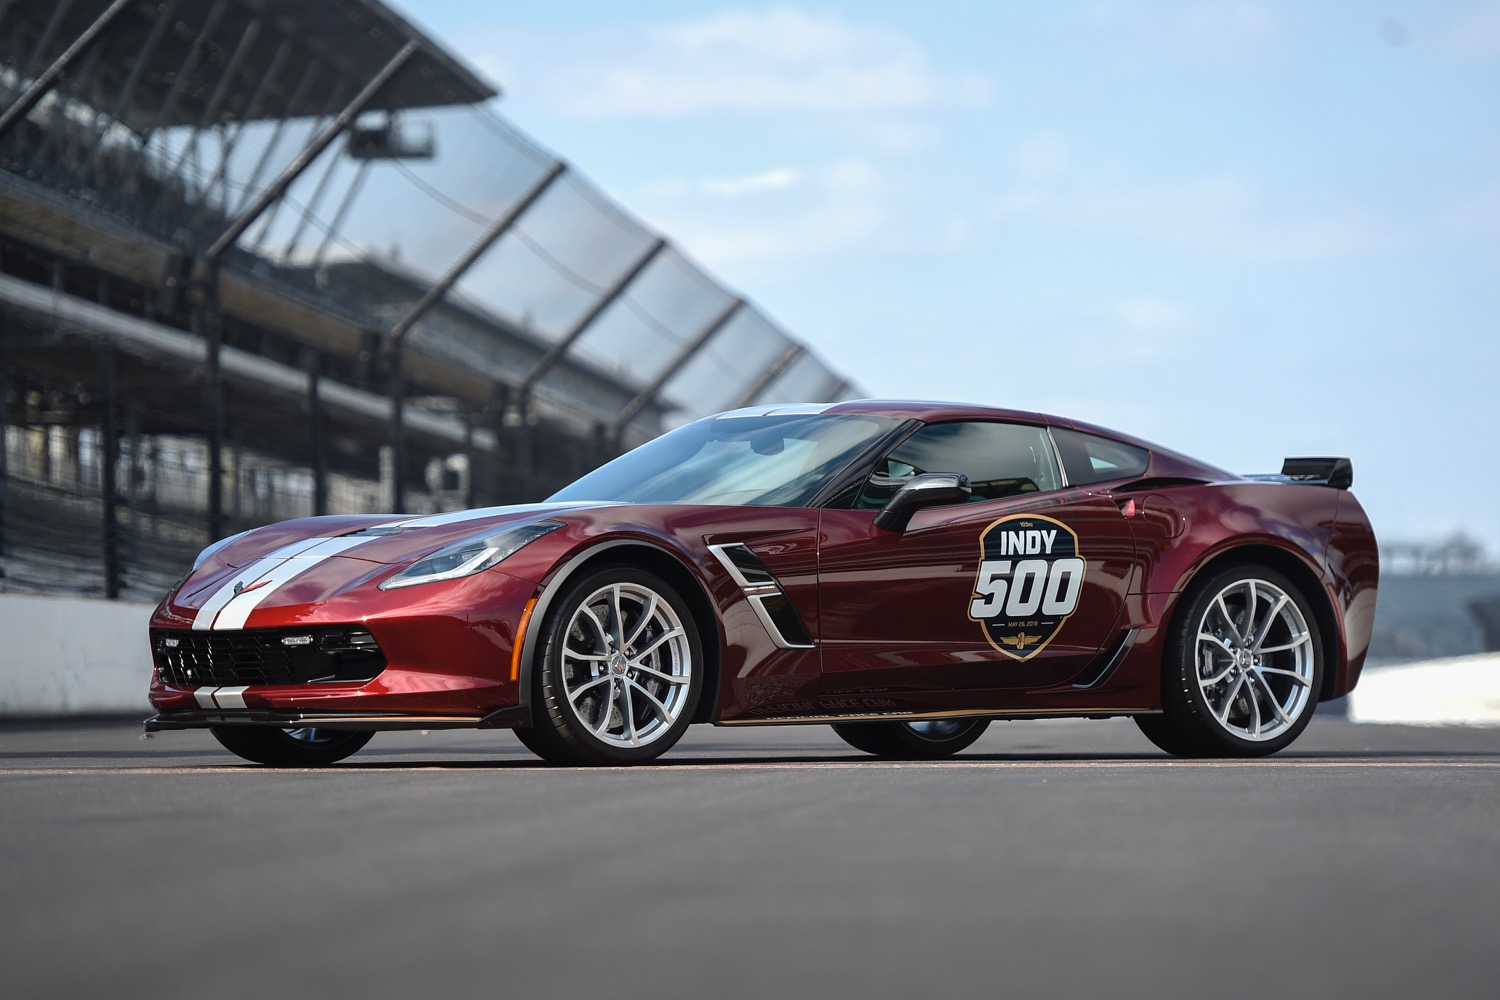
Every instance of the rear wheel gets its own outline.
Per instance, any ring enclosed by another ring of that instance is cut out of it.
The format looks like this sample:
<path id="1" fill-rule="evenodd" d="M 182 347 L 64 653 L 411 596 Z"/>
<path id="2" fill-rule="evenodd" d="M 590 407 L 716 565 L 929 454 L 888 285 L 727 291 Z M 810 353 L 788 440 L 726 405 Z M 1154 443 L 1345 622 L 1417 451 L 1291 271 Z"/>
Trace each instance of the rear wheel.
<path id="1" fill-rule="evenodd" d="M 1273 754 L 1293 742 L 1311 721 L 1324 672 L 1323 651 L 1316 622 L 1306 598 L 1287 577 L 1265 566 L 1239 566 L 1221 572 L 1190 590 L 1169 637 L 1163 663 L 1163 714 L 1136 717 L 1137 726 L 1156 745 L 1171 754 L 1187 757 L 1249 757 Z"/>
<path id="2" fill-rule="evenodd" d="M 320 729 L 311 727 L 288 729 L 253 726 L 211 727 L 210 732 L 226 749 L 247 760 L 272 766 L 311 767 L 330 764 L 346 758 L 364 747 L 373 736 L 373 732 Z"/>
<path id="3" fill-rule="evenodd" d="M 894 759 L 936 759 L 951 756 L 969 747 L 983 734 L 990 720 L 966 718 L 903 722 L 877 722 L 834 724 L 832 728 L 839 737 L 855 748 L 880 757 Z"/>
<path id="4" fill-rule="evenodd" d="M 684 600 L 666 581 L 644 570 L 624 566 L 604 569 L 573 585 L 560 598 L 544 624 L 538 689 L 541 702 L 534 727 L 514 730 L 522 743 L 545 760 L 572 764 L 629 764 L 653 759 L 674 745 L 690 724 L 703 682 L 703 660 L 696 626 Z"/>

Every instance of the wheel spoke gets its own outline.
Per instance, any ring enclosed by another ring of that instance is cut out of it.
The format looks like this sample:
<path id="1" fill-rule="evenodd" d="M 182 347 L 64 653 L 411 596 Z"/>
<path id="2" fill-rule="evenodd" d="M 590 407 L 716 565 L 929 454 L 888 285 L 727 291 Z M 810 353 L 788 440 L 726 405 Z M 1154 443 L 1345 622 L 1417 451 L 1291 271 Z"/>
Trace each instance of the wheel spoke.
<path id="1" fill-rule="evenodd" d="M 614 706 L 616 694 L 612 675 L 605 678 L 611 682 L 605 695 L 601 700 L 602 709 L 601 714 L 601 720 L 597 726 L 591 728 L 594 735 L 603 738 L 604 734 L 608 729 Z"/>
<path id="2" fill-rule="evenodd" d="M 1293 641 L 1286 644 L 1273 647 L 1262 647 L 1257 649 L 1256 652 L 1261 655 L 1272 653 L 1289 651 L 1300 647 L 1310 642 L 1311 638 L 1309 633 L 1304 632 L 1294 636 Z"/>
<path id="3" fill-rule="evenodd" d="M 1200 682 L 1203 686 L 1208 687 L 1218 683 L 1227 677 L 1230 672 L 1234 669 L 1234 665 L 1232 661 L 1216 675 L 1203 678 Z"/>
<path id="4" fill-rule="evenodd" d="M 692 679 L 688 676 L 670 674 L 639 663 L 632 663 L 630 668 L 640 673 L 647 674 L 656 679 L 672 684 L 687 684 Z"/>
<path id="5" fill-rule="evenodd" d="M 598 637 L 597 648 L 602 651 L 607 650 L 609 637 L 606 627 L 590 607 L 586 605 L 579 608 L 579 615 L 587 619 L 589 623 L 593 625 Z"/>
<path id="6" fill-rule="evenodd" d="M 622 694 L 622 715 L 628 731 L 630 744 L 634 746 L 639 746 L 639 737 L 637 728 L 634 718 L 634 709 L 631 686 L 628 682 L 620 686 Z"/>
<path id="7" fill-rule="evenodd" d="M 1258 607 L 1258 594 L 1255 580 L 1249 580 L 1248 585 L 1248 598 L 1243 623 L 1244 627 L 1241 632 L 1241 641 L 1248 646 L 1250 636 L 1252 635 Z"/>
<path id="8" fill-rule="evenodd" d="M 627 678 L 627 684 L 647 699 L 651 707 L 662 721 L 669 724 L 674 720 L 668 708 L 646 688 L 633 678 Z"/>
<path id="9" fill-rule="evenodd" d="M 588 662 L 606 662 L 608 657 L 604 655 L 589 653 L 582 653 L 566 648 L 563 649 L 563 655 L 572 659 Z"/>
<path id="10" fill-rule="evenodd" d="M 1248 644 L 1252 652 L 1261 652 L 1261 647 L 1275 623 L 1282 609 L 1290 602 L 1290 598 L 1283 593 L 1278 599 L 1262 623 L 1255 631 L 1254 636 Z"/>
<path id="11" fill-rule="evenodd" d="M 621 593 L 624 586 L 616 584 L 612 589 L 611 596 L 611 603 L 614 619 L 613 623 L 615 640 L 619 649 L 623 650 L 625 646 L 624 637 L 624 625 L 623 612 L 621 606 Z"/>
<path id="12" fill-rule="evenodd" d="M 568 692 L 569 699 L 574 702 L 575 708 L 579 697 L 584 693 L 602 683 L 610 681 L 612 678 L 611 674 L 605 673 L 586 682 Z"/>
<path id="13" fill-rule="evenodd" d="M 1227 720 L 1233 705 L 1234 699 L 1245 682 L 1242 674 L 1237 679 L 1233 686 L 1226 692 L 1223 710 L 1217 717 L 1220 724 L 1227 726 Z"/>
<path id="14" fill-rule="evenodd" d="M 1240 629 L 1236 624 L 1225 603 L 1223 597 L 1223 592 L 1216 597 L 1216 604 L 1226 626 L 1235 634 L 1236 638 L 1243 642 L 1244 637 Z"/>
<path id="15" fill-rule="evenodd" d="M 1252 675 L 1261 686 L 1269 705 L 1281 723 L 1285 725 L 1291 725 L 1293 721 L 1285 712 L 1281 706 L 1274 692 L 1260 670 L 1253 670 Z"/>
<path id="16" fill-rule="evenodd" d="M 670 630 L 653 640 L 650 645 L 636 654 L 631 661 L 631 666 L 639 666 L 641 662 L 668 641 L 685 634 L 685 630 L 679 627 Z"/>
<path id="17" fill-rule="evenodd" d="M 1232 656 L 1235 653 L 1233 647 L 1224 639 L 1216 635 L 1210 633 L 1199 631 L 1197 640 L 1209 642 L 1217 646 L 1226 653 Z"/>
<path id="18" fill-rule="evenodd" d="M 1285 669 L 1261 666 L 1257 669 L 1260 674 L 1272 674 L 1289 678 L 1294 682 L 1304 687 L 1309 687 L 1311 683 L 1309 679 L 1294 671 Z"/>
<path id="19" fill-rule="evenodd" d="M 653 591 L 649 596 L 648 600 L 638 619 L 635 627 L 628 638 L 624 642 L 624 647 L 632 647 L 644 632 L 650 624 L 658 603 L 658 597 Z"/>
<path id="20" fill-rule="evenodd" d="M 1246 687 L 1247 698 L 1254 718 L 1254 726 L 1252 732 L 1252 737 L 1259 738 L 1261 734 L 1262 724 L 1262 715 L 1259 705 L 1259 701 L 1253 682 L 1245 682 L 1245 675 L 1241 675 L 1241 681 Z"/>

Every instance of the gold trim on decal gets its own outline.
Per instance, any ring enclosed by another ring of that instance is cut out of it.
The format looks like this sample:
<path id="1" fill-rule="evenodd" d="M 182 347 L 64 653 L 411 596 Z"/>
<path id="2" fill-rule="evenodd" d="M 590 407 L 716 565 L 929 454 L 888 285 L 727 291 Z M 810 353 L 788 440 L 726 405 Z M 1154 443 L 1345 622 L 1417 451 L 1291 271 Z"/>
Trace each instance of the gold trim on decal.
<path id="1" fill-rule="evenodd" d="M 1061 619 L 1048 637 L 1033 649 L 1025 649 L 1028 642 L 1036 642 L 1040 637 L 1028 634 L 1023 628 L 1020 635 L 1012 637 L 1002 636 L 1000 641 L 1017 648 L 1007 649 L 993 639 L 986 624 L 990 619 L 975 618 L 972 614 L 968 615 L 969 620 L 980 624 L 981 631 L 989 645 L 998 652 L 1019 662 L 1026 662 L 1044 650 L 1057 636 L 1070 618 L 1077 613 L 1078 605 L 1074 605 L 1074 610 Z M 1087 557 L 1083 554 L 1081 544 L 1076 531 L 1063 522 L 1045 515 L 1028 513 L 1007 515 L 992 522 L 979 535 L 979 562 L 975 572 L 975 587 L 970 594 L 970 602 L 982 596 L 976 588 L 986 560 L 985 549 L 985 540 L 991 530 L 1000 524 L 1024 519 L 1050 522 L 1068 533 L 1073 539 L 1074 556 L 1084 563 L 1084 573 L 1079 582 L 1079 605 L 1083 597 L 1082 585 L 1087 578 Z"/>

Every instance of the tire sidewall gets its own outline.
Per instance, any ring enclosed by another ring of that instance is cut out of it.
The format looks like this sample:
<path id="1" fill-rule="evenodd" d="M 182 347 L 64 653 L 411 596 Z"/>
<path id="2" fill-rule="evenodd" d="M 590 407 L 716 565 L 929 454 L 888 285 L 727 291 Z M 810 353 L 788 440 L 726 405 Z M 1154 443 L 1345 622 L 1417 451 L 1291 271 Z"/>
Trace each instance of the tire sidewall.
<path id="1" fill-rule="evenodd" d="M 571 584 L 548 614 L 543 630 L 543 647 L 538 663 L 541 679 L 543 725 L 552 730 L 551 739 L 543 737 L 540 744 L 559 751 L 544 756 L 575 763 L 630 764 L 654 759 L 672 747 L 692 723 L 704 685 L 705 662 L 698 627 L 685 600 L 671 584 L 647 570 L 624 566 L 607 566 Z M 685 631 L 691 668 L 687 695 L 679 715 L 666 730 L 641 747 L 620 747 L 597 738 L 580 717 L 566 693 L 562 661 L 568 625 L 584 601 L 600 589 L 618 583 L 633 583 L 650 589 L 671 607 Z"/>
<path id="2" fill-rule="evenodd" d="M 947 737 L 932 738 L 915 733 L 906 722 L 835 723 L 832 727 L 837 735 L 852 747 L 880 757 L 895 759 L 942 759 L 961 752 L 980 738 L 988 727 L 990 719 L 979 718 L 973 720 L 957 733 Z"/>
<path id="3" fill-rule="evenodd" d="M 320 730 L 332 738 L 325 741 L 311 742 L 297 739 L 283 728 L 248 726 L 210 727 L 210 732 L 222 746 L 246 760 L 270 766 L 312 767 L 328 765 L 344 759 L 362 749 L 374 735 L 369 731 Z"/>
<path id="4" fill-rule="evenodd" d="M 1203 756 L 1262 756 L 1277 753 L 1296 740 L 1312 721 L 1326 668 L 1324 647 L 1316 618 L 1301 587 L 1276 570 L 1261 565 L 1242 565 L 1224 569 L 1196 587 L 1174 623 L 1164 669 L 1164 710 L 1168 717 L 1181 720 L 1182 748 Z M 1220 725 L 1197 680 L 1197 633 L 1215 598 L 1229 585 L 1254 579 L 1273 584 L 1291 597 L 1305 621 L 1312 644 L 1313 668 L 1308 702 L 1291 725 L 1284 732 L 1268 740 L 1257 741 L 1241 738 Z"/>

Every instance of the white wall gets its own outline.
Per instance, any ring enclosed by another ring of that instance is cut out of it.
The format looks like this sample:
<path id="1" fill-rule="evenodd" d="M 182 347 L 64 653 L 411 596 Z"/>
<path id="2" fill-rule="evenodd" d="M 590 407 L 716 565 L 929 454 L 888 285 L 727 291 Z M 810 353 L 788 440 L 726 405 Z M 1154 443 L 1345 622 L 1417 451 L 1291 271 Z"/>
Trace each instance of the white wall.
<path id="1" fill-rule="evenodd" d="M 146 629 L 152 606 L 104 600 L 0 595 L 0 717 L 81 715 L 99 713 L 141 713 L 143 718 L 152 711 L 146 696 L 152 668 Z"/>

